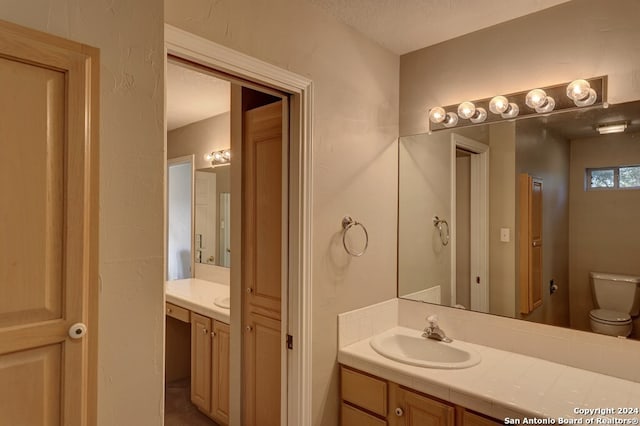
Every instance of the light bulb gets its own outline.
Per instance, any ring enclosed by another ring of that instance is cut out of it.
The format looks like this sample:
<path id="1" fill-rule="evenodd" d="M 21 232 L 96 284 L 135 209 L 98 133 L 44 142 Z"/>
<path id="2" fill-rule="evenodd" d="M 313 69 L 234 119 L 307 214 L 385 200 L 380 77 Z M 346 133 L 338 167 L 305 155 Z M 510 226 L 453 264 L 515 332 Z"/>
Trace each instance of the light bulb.
<path id="1" fill-rule="evenodd" d="M 204 155 L 204 159 L 207 161 L 211 161 L 213 158 L 213 153 L 208 153 Z"/>
<path id="2" fill-rule="evenodd" d="M 594 89 L 589 88 L 587 96 L 582 99 L 578 100 L 574 100 L 575 105 L 579 107 L 589 106 L 594 104 L 597 99 L 597 94 Z"/>
<path id="3" fill-rule="evenodd" d="M 217 161 L 221 161 L 223 158 L 221 153 L 219 152 L 215 152 L 214 155 L 214 160 Z"/>
<path id="4" fill-rule="evenodd" d="M 487 116 L 487 112 L 485 109 L 481 107 L 477 107 L 475 113 L 470 119 L 471 122 L 475 124 L 484 122 L 486 120 Z"/>
<path id="5" fill-rule="evenodd" d="M 441 123 L 445 120 L 446 116 L 446 114 L 445 110 L 441 107 L 433 107 L 429 112 L 429 120 L 433 123 Z"/>
<path id="6" fill-rule="evenodd" d="M 224 158 L 227 160 L 229 160 L 231 156 L 231 154 L 229 150 L 225 150 L 223 153 Z"/>
<path id="7" fill-rule="evenodd" d="M 555 107 L 555 101 L 553 97 L 546 96 L 546 102 L 541 106 L 535 108 L 536 112 L 541 113 L 547 113 L 553 111 Z"/>
<path id="8" fill-rule="evenodd" d="M 529 92 L 526 96 L 525 102 L 528 107 L 535 109 L 541 107 L 546 103 L 547 97 L 546 92 L 541 89 L 534 89 Z"/>
<path id="9" fill-rule="evenodd" d="M 448 128 L 453 127 L 458 123 L 458 117 L 456 113 L 450 112 L 448 112 L 443 122 L 444 126 Z"/>
<path id="10" fill-rule="evenodd" d="M 497 114 L 501 114 L 505 112 L 509 106 L 509 102 L 507 98 L 503 96 L 497 96 L 492 98 L 489 105 L 489 109 L 492 113 Z"/>
<path id="11" fill-rule="evenodd" d="M 583 79 L 579 79 L 571 82 L 567 87 L 566 93 L 569 98 L 576 102 L 584 99 L 589 96 L 589 92 L 591 88 L 589 82 Z"/>
<path id="12" fill-rule="evenodd" d="M 476 109 L 475 105 L 471 102 L 467 101 L 462 103 L 458 106 L 458 110 L 457 110 L 459 117 L 465 119 L 469 119 L 475 115 Z"/>
<path id="13" fill-rule="evenodd" d="M 519 108 L 517 104 L 513 103 L 509 103 L 507 108 L 501 115 L 501 117 L 506 119 L 510 118 L 514 118 L 518 116 L 519 112 Z"/>

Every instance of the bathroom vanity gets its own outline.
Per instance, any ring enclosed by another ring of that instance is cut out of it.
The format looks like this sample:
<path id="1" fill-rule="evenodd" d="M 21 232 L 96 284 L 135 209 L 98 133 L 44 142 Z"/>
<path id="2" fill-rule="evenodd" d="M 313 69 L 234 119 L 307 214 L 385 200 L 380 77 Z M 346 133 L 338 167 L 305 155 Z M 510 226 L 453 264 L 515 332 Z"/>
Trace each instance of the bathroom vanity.
<path id="1" fill-rule="evenodd" d="M 582 424 L 589 418 L 640 420 L 640 414 L 617 412 L 618 408 L 640 409 L 640 383 L 610 376 L 511 351 L 469 342 L 470 336 L 460 332 L 468 326 L 456 327 L 458 313 L 454 310 L 440 308 L 440 321 L 447 335 L 479 355 L 480 362 L 467 368 L 449 368 L 443 363 L 440 368 L 427 368 L 388 358 L 373 348 L 372 341 L 393 333 L 405 334 L 417 340 L 421 338 L 426 315 L 434 312 L 435 307 L 397 299 L 393 300 L 339 315 L 339 345 L 338 360 L 340 364 L 342 425 L 401 425 L 426 424 L 449 425 L 486 425 L 506 422 L 510 419 L 553 419 L 556 424 Z M 490 324 L 498 342 L 500 335 L 517 345 L 524 346 L 515 335 L 502 328 L 499 319 Z M 614 408 L 615 412 L 598 414 L 597 409 Z M 408 343 L 403 349 L 409 355 L 411 351 Z M 545 352 L 552 352 L 559 349 L 550 347 Z M 579 333 L 571 330 L 556 329 L 564 332 Z M 481 315 L 468 312 L 458 312 L 467 315 Z M 557 346 L 561 346 L 561 339 L 556 339 Z M 478 330 L 470 330 L 477 336 Z M 434 342 L 443 346 L 448 343 Z"/>
<path id="2" fill-rule="evenodd" d="M 185 279 L 165 282 L 166 297 L 167 341 L 171 337 L 178 347 L 167 347 L 167 367 L 176 370 L 183 369 L 182 373 L 167 373 L 167 380 L 186 374 L 191 376 L 191 401 L 201 411 L 220 424 L 228 425 L 229 402 L 230 312 L 228 307 L 229 293 L 229 286 L 198 279 Z M 184 345 L 190 349 L 190 358 L 180 359 L 186 353 Z M 188 371 L 184 371 L 188 362 Z"/>

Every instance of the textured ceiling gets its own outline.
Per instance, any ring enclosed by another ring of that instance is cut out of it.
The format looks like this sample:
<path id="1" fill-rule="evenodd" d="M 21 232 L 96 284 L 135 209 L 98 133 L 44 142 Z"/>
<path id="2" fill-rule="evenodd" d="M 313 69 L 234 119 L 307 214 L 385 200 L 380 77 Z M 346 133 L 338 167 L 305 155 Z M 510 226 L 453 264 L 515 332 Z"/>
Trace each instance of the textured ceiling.
<path id="1" fill-rule="evenodd" d="M 167 62 L 167 127 L 169 131 L 210 117 L 230 111 L 230 83 L 203 73 L 198 72 L 175 63 Z"/>
<path id="2" fill-rule="evenodd" d="M 569 0 L 308 0 L 324 9 L 348 25 L 397 54 L 403 54 L 532 13 L 563 3 Z"/>

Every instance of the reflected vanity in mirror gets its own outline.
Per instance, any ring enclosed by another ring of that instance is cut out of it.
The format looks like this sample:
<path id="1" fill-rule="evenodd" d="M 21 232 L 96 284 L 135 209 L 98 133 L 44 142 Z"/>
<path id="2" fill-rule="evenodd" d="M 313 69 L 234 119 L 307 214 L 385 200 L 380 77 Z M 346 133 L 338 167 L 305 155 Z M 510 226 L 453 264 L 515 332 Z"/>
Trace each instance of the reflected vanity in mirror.
<path id="1" fill-rule="evenodd" d="M 574 110 L 523 119 L 446 130 L 399 138 L 398 297 L 434 303 L 582 330 L 640 338 L 638 312 L 640 301 L 640 219 L 640 101 L 623 104 Z M 601 126 L 620 123 L 620 133 L 606 133 L 612 130 Z"/>
<path id="2" fill-rule="evenodd" d="M 195 263 L 214 265 L 230 268 L 231 253 L 230 248 L 230 229 L 229 225 L 230 211 L 230 167 L 228 165 L 199 169 L 195 173 L 195 194 L 194 259 Z"/>

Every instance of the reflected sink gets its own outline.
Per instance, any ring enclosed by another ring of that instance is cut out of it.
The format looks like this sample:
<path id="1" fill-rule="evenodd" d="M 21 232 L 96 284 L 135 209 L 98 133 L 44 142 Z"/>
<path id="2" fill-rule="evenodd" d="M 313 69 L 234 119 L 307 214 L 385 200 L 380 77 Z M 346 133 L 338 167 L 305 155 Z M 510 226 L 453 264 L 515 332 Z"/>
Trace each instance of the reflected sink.
<path id="1" fill-rule="evenodd" d="M 213 300 L 215 305 L 223 308 L 228 309 L 230 308 L 230 297 L 219 297 Z"/>
<path id="2" fill-rule="evenodd" d="M 382 356 L 406 364 L 422 367 L 444 369 L 459 369 L 471 367 L 480 363 L 481 357 L 476 351 L 463 342 L 455 341 L 446 343 L 422 337 L 423 332 L 403 327 L 396 327 L 392 329 L 373 337 L 370 341 L 371 347 Z"/>

